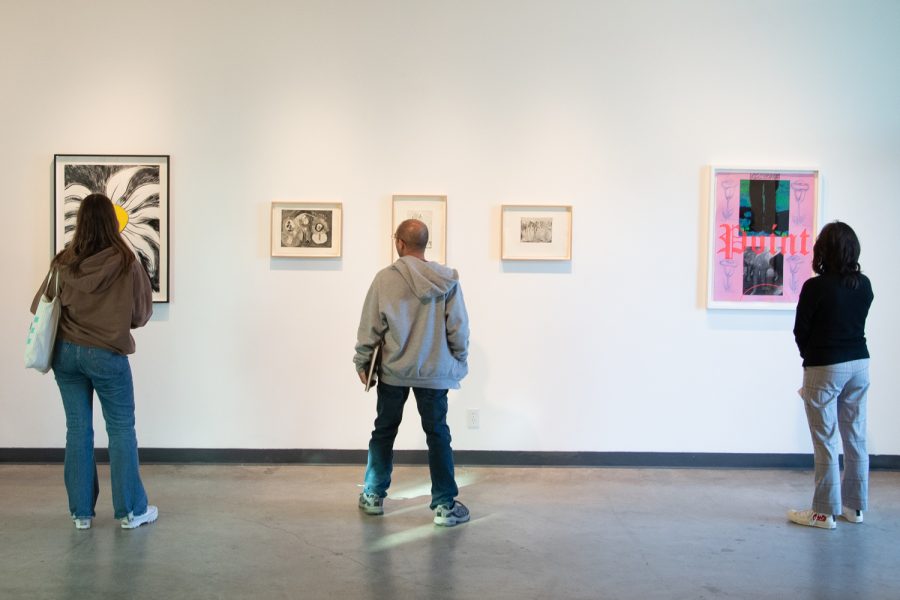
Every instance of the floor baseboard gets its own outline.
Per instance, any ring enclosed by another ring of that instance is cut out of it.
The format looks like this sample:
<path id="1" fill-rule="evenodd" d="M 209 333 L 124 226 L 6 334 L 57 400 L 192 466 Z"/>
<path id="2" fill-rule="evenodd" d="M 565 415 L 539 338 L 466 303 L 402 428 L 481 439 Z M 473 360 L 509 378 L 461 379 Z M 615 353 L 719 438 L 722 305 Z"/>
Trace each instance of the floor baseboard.
<path id="1" fill-rule="evenodd" d="M 625 467 L 700 468 L 813 468 L 812 454 L 633 452 L 560 452 L 456 450 L 454 456 L 456 464 L 461 466 L 560 467 Z M 185 448 L 140 448 L 140 459 L 142 464 L 268 464 L 361 465 L 366 463 L 367 451 L 342 449 L 207 449 Z M 63 463 L 64 448 L 0 448 L 0 463 L 24 464 L 47 463 Z M 413 465 L 427 464 L 427 450 L 396 450 L 394 463 Z M 900 455 L 870 455 L 870 469 L 900 470 Z M 96 455 L 98 462 L 108 462 L 108 451 L 104 448 L 97 448 Z"/>

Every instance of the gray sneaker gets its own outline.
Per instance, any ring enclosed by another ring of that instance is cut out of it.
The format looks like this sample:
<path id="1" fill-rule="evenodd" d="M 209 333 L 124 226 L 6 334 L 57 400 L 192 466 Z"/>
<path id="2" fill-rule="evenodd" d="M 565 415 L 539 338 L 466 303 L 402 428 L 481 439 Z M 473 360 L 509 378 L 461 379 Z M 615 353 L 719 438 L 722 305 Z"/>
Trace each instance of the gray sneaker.
<path id="1" fill-rule="evenodd" d="M 440 505 L 435 508 L 435 512 L 434 523 L 438 525 L 450 527 L 470 521 L 470 513 L 466 506 L 455 500 L 452 505 Z"/>
<path id="2" fill-rule="evenodd" d="M 72 518 L 75 528 L 79 530 L 86 530 L 91 528 L 92 518 L 90 517 L 79 518 L 72 515 Z"/>
<path id="3" fill-rule="evenodd" d="M 384 511 L 383 508 L 383 499 L 375 494 L 370 494 L 363 491 L 359 496 L 358 507 L 367 514 L 372 515 L 382 515 Z"/>
<path id="4" fill-rule="evenodd" d="M 134 529 L 142 525 L 152 523 L 156 521 L 158 517 L 158 507 L 149 504 L 146 511 L 140 515 L 135 515 L 131 513 L 127 516 L 121 519 L 121 528 L 126 529 Z"/>

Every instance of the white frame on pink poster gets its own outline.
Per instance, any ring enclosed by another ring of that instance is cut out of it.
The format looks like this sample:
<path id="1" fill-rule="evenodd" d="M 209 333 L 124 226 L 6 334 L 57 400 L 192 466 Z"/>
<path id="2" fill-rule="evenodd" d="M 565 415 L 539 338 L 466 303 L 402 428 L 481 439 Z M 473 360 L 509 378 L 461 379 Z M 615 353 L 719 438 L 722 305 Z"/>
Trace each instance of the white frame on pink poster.
<path id="1" fill-rule="evenodd" d="M 814 169 L 766 169 L 710 167 L 710 177 L 707 294 L 707 309 L 795 310 L 802 284 L 812 275 L 812 249 L 817 233 L 821 185 L 819 171 Z M 776 216 L 769 234 L 750 229 L 769 224 L 762 216 L 755 221 L 749 220 L 752 213 L 751 197 L 763 202 L 771 187 L 749 182 L 778 182 L 776 196 L 784 193 L 784 182 L 787 182 L 788 206 L 787 215 L 773 211 Z M 750 290 L 778 290 L 776 295 L 754 295 Z M 751 277 L 758 277 L 758 283 L 747 287 L 745 272 Z M 771 262 L 780 253 L 781 273 L 777 273 L 777 262 Z M 763 272 L 763 262 L 769 263 L 764 276 L 759 277 Z"/>

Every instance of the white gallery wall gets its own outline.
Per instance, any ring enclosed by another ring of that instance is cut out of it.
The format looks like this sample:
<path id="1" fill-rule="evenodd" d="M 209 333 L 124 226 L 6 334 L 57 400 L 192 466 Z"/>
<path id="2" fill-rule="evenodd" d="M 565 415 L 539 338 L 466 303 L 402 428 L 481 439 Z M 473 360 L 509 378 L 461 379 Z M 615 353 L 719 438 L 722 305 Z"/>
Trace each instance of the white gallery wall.
<path id="1" fill-rule="evenodd" d="M 897 182 L 900 168 L 900 3 L 893 0 L 477 1 L 113 0 L 23 2 L 0 0 L 0 175 L 4 221 L 0 245 L 0 447 L 62 447 L 65 439 L 64 417 L 54 380 L 21 366 L 29 304 L 52 255 L 53 154 L 171 154 L 170 237 L 171 304 L 156 305 L 153 320 L 136 334 L 134 368 L 139 442 L 147 448 L 365 448 L 374 415 L 375 393 L 363 394 L 351 362 L 359 313 L 371 277 L 389 263 L 392 194 L 448 195 L 448 263 L 459 270 L 471 318 L 470 375 L 451 396 L 450 422 L 456 449 L 498 450 L 794 453 L 812 451 L 798 389 L 802 370 L 792 335 L 793 311 L 709 311 L 704 307 L 709 165 L 820 169 L 823 222 L 840 218 L 857 229 L 876 296 L 867 324 L 873 383 L 870 394 L 870 452 L 900 455 L 900 355 Z M 570 204 L 574 211 L 573 259 L 565 263 L 512 263 L 499 260 L 501 204 Z M 276 200 L 343 202 L 343 256 L 338 260 L 270 258 L 269 205 Z M 412 402 L 396 447 L 425 448 Z M 466 429 L 465 410 L 480 410 L 480 429 Z M 98 414 L 97 445 L 107 443 Z"/>

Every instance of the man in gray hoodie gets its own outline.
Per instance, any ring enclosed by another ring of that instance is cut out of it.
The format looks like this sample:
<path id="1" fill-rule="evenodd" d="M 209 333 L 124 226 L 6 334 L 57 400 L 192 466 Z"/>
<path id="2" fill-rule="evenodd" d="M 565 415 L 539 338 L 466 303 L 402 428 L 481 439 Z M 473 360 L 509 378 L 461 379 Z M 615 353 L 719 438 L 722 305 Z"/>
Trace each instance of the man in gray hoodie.
<path id="1" fill-rule="evenodd" d="M 365 300 L 361 317 L 354 361 L 360 380 L 366 385 L 368 367 L 376 347 L 382 343 L 380 369 L 377 388 L 377 415 L 369 445 L 364 491 L 359 495 L 359 508 L 368 514 L 383 515 L 383 501 L 391 482 L 393 445 L 402 417 L 403 408 L 412 387 L 426 437 L 432 486 L 431 509 L 435 511 L 434 523 L 450 527 L 469 520 L 469 510 L 455 499 L 459 492 L 455 481 L 450 431 L 446 422 L 448 388 L 459 388 L 459 381 L 467 374 L 468 336 L 468 319 L 457 271 L 426 260 L 424 255 L 428 240 L 428 228 L 422 221 L 412 219 L 401 222 L 394 236 L 396 250 L 400 258 L 375 276 Z"/>

